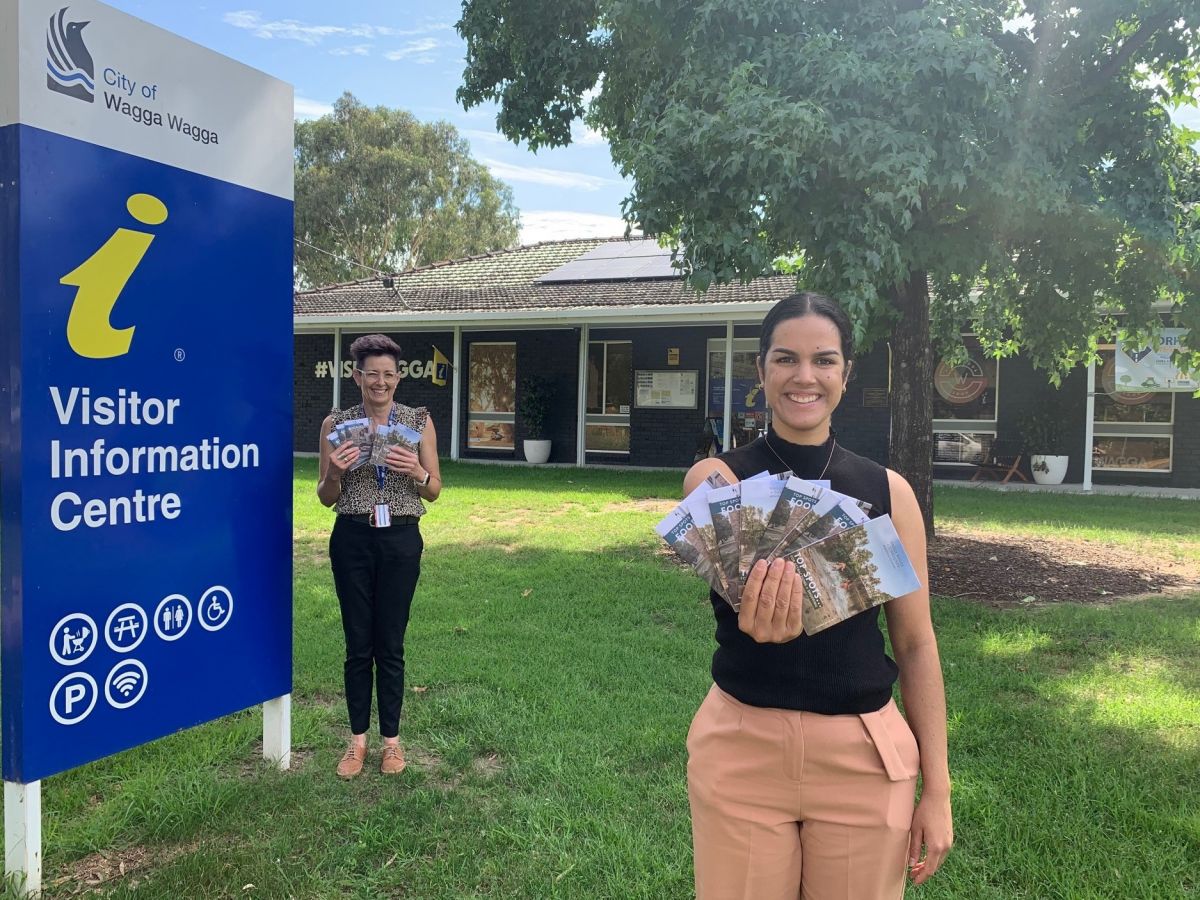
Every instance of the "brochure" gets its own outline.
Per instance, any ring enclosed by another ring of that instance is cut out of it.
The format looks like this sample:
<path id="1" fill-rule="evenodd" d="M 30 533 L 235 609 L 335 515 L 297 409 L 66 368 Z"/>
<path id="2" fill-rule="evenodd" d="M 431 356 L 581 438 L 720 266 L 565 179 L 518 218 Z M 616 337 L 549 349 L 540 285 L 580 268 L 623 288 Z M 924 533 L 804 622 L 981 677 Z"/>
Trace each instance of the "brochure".
<path id="1" fill-rule="evenodd" d="M 828 490 L 816 484 L 790 475 L 786 481 L 755 550 L 754 558 L 773 558 L 772 553 L 789 533 L 809 517 L 814 507 Z"/>
<path id="2" fill-rule="evenodd" d="M 739 515 L 739 584 L 743 583 L 750 568 L 758 557 L 758 549 L 787 485 L 791 479 L 791 472 L 752 479 L 743 483 Z"/>
<path id="3" fill-rule="evenodd" d="M 853 498 L 830 490 L 824 494 L 807 517 L 789 532 L 769 556 L 769 560 L 779 556 L 789 557 L 802 548 L 842 531 L 868 521 L 868 516 Z"/>
<path id="4" fill-rule="evenodd" d="M 705 541 L 696 528 L 690 513 L 682 507 L 677 507 L 656 525 L 656 531 L 666 542 L 680 559 L 692 567 L 710 586 L 714 590 L 720 593 L 724 590 L 724 585 L 718 574 L 715 559 L 709 552 Z"/>
<path id="5" fill-rule="evenodd" d="M 732 603 L 730 587 L 718 562 L 719 558 L 717 548 L 715 530 L 708 501 L 708 494 L 713 490 L 720 487 L 727 487 L 729 483 L 719 472 L 712 472 L 705 482 L 691 492 L 678 507 L 690 513 L 696 533 L 696 539 L 703 543 L 706 556 L 712 563 L 713 569 L 717 576 L 720 586 L 714 588 L 726 601 Z"/>
<path id="6" fill-rule="evenodd" d="M 920 582 L 889 515 L 885 515 L 844 530 L 800 550 L 792 556 L 804 587 L 803 627 L 806 633 L 814 634 L 855 615 L 918 589 Z"/>
<path id="7" fill-rule="evenodd" d="M 394 447 L 401 448 L 416 452 L 420 442 L 421 437 L 420 433 L 402 424 L 394 425 L 380 425 L 375 429 L 371 461 L 376 465 L 385 465 L 388 451 Z"/>

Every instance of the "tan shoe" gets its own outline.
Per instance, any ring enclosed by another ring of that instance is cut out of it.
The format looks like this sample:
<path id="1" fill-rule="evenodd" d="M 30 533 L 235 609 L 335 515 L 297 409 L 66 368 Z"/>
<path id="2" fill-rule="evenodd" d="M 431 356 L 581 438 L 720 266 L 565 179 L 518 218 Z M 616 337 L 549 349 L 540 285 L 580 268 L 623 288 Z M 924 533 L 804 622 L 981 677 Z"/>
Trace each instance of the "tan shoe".
<path id="1" fill-rule="evenodd" d="M 350 779 L 360 774 L 362 770 L 367 754 L 366 748 L 351 744 L 340 761 L 336 769 L 337 775 L 344 779 Z"/>
<path id="2" fill-rule="evenodd" d="M 380 765 L 381 774 L 390 775 L 399 774 L 405 769 L 406 763 L 401 746 L 397 744 L 384 744 L 382 748 L 382 755 Z"/>

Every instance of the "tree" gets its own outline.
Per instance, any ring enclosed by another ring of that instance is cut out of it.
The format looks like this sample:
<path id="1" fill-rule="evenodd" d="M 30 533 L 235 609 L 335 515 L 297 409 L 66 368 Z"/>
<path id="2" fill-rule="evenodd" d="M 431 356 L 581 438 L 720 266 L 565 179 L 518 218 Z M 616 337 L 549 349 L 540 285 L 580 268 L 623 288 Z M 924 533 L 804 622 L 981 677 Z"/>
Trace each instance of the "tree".
<path id="1" fill-rule="evenodd" d="M 1167 108 L 1196 94 L 1199 0 L 1007 0 L 563 0 L 551 9 L 532 0 L 467 0 L 458 28 L 468 44 L 467 67 L 457 96 L 466 107 L 496 99 L 499 130 L 534 147 L 569 143 L 571 121 L 581 116 L 608 138 L 614 160 L 635 186 L 623 205 L 626 219 L 682 249 L 695 288 L 761 275 L 780 256 L 803 259 L 800 282 L 838 297 L 851 313 L 860 347 L 888 336 L 893 357 L 891 464 L 912 482 L 932 533 L 932 349 L 961 356 L 963 328 L 972 328 L 993 356 L 1022 352 L 1054 380 L 1093 355 L 1097 336 L 1115 327 L 1112 311 L 1124 310 L 1124 327 L 1147 328 L 1154 324 L 1153 301 L 1171 301 L 1179 325 L 1200 325 L 1197 292 L 1199 168 L 1190 135 L 1171 125 Z"/>
<path id="2" fill-rule="evenodd" d="M 422 123 L 406 112 L 383 107 L 367 108 L 347 92 L 336 102 L 332 114 L 310 121 L 297 123 L 295 134 L 295 215 L 296 245 L 297 284 L 311 286 L 365 277 L 368 271 L 329 255 L 336 254 L 381 271 L 397 271 L 433 262 L 510 246 L 517 241 L 518 218 L 510 189 L 470 157 L 468 144 L 446 122 Z"/>

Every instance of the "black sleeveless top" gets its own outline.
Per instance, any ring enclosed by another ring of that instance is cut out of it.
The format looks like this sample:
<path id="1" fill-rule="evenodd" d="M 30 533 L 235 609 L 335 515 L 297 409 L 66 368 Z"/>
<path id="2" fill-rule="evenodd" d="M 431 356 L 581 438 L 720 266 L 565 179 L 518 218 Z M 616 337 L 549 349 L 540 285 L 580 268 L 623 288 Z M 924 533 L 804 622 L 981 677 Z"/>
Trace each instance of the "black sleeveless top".
<path id="1" fill-rule="evenodd" d="M 879 624 L 880 607 L 867 610 L 814 635 L 805 634 L 786 644 L 758 643 L 738 629 L 737 615 L 715 591 L 710 596 L 716 619 L 717 648 L 712 661 L 712 678 L 721 689 L 747 705 L 809 711 L 824 714 L 856 714 L 880 710 L 890 699 L 899 668 L 886 654 Z M 836 444 L 830 456 L 834 438 L 819 446 L 791 444 L 772 431 L 768 436 L 719 456 L 740 480 L 766 470 L 776 474 L 790 469 L 798 477 L 816 480 L 829 460 L 824 476 L 835 490 L 871 503 L 871 518 L 891 512 L 890 491 L 885 468 Z"/>

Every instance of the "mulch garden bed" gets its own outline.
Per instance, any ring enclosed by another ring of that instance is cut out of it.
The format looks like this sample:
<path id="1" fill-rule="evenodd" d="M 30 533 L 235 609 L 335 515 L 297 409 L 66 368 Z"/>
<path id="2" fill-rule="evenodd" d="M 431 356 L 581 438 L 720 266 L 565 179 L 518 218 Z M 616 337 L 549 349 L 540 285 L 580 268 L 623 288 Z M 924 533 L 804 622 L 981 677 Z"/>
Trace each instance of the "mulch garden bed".
<path id="1" fill-rule="evenodd" d="M 1182 562 L 1097 543 L 974 532 L 961 529 L 941 529 L 930 545 L 928 559 L 932 594 L 971 600 L 998 607 L 1018 606 L 1055 601 L 1095 602 L 1102 603 L 1125 597 L 1200 589 L 1200 571 Z"/>

